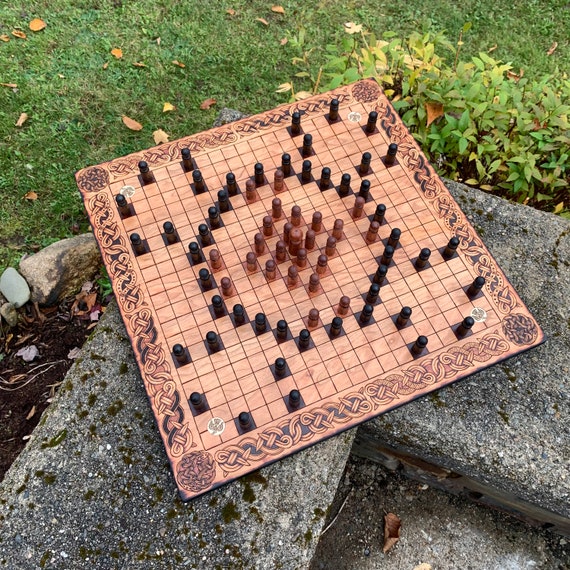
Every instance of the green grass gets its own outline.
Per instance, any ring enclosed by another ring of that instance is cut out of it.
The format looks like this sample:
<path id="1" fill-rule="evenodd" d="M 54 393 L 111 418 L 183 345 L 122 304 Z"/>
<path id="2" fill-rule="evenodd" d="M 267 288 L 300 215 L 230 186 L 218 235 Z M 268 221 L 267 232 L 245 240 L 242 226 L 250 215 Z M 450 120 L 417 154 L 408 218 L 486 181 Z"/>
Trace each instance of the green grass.
<path id="1" fill-rule="evenodd" d="M 0 82 L 18 84 L 17 90 L 0 86 L 0 267 L 15 265 L 23 254 L 88 227 L 73 175 L 77 169 L 154 145 L 151 132 L 160 128 L 169 133 L 171 140 L 208 128 L 223 105 L 249 113 L 260 112 L 287 100 L 288 95 L 274 93 L 277 85 L 286 81 L 296 72 L 290 61 L 297 54 L 291 44 L 280 45 L 280 40 L 306 28 L 309 45 L 320 46 L 340 40 L 343 22 L 354 21 L 377 33 L 391 29 L 403 35 L 415 29 L 447 30 L 449 38 L 455 41 L 464 22 L 474 23 L 462 49 L 465 56 L 498 45 L 492 56 L 524 68 L 526 74 L 538 76 L 561 69 L 568 72 L 570 11 L 567 1 L 511 0 L 466 0 L 460 4 L 447 0 L 392 2 L 373 0 L 281 2 L 285 15 L 271 12 L 272 2 L 253 1 L 151 0 L 53 0 L 21 2 L 0 5 L 0 34 L 9 34 L 10 42 L 0 42 Z M 124 114 L 145 125 L 141 132 L 129 131 L 120 120 Z M 48 28 L 36 34 L 28 30 L 28 23 L 37 16 L 45 20 Z M 200 103 L 211 96 L 219 103 L 209 111 L 199 110 Z M 17 27 L 27 33 L 27 40 L 15 39 L 10 32 Z M 22 128 L 13 126 L 23 111 L 30 115 Z M 109 52 L 116 47 L 123 49 L 123 59 L 115 59 Z M 172 113 L 161 112 L 166 100 L 178 108 Z M 552 56 L 545 55 L 553 40 L 560 44 Z M 39 197 L 33 202 L 23 198 L 31 190 Z M 172 65 L 172 59 L 185 63 L 185 69 Z M 233 17 L 226 13 L 228 7 L 237 11 Z M 132 63 L 143 62 L 147 67 L 137 68 Z M 268 27 L 255 20 L 265 17 Z"/>

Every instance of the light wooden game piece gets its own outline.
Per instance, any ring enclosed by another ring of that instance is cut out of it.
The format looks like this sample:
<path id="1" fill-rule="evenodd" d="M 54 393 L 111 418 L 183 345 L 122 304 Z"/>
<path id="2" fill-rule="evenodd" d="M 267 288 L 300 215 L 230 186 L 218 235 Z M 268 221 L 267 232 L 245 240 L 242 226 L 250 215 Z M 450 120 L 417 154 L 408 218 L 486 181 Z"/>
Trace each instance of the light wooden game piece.
<path id="1" fill-rule="evenodd" d="M 309 279 L 309 290 L 311 293 L 315 293 L 319 291 L 320 285 L 320 278 L 318 273 L 312 273 Z"/>
<path id="2" fill-rule="evenodd" d="M 280 240 L 276 243 L 276 251 L 275 256 L 278 262 L 284 262 L 286 259 L 286 245 L 284 241 Z"/>
<path id="3" fill-rule="evenodd" d="M 312 229 L 308 229 L 305 235 L 305 249 L 310 250 L 312 250 L 315 246 L 316 234 L 314 230 Z"/>
<path id="4" fill-rule="evenodd" d="M 373 218 L 373 221 L 376 221 L 381 224 L 385 221 L 384 220 L 386 210 L 386 206 L 383 204 L 378 204 L 375 211 Z"/>
<path id="5" fill-rule="evenodd" d="M 296 263 L 298 267 L 302 269 L 306 267 L 307 265 L 307 249 L 300 247 L 297 253 Z"/>
<path id="6" fill-rule="evenodd" d="M 289 254 L 292 256 L 296 256 L 299 250 L 302 245 L 303 239 L 303 231 L 299 228 L 295 227 L 290 231 L 289 240 Z"/>
<path id="7" fill-rule="evenodd" d="M 188 172 L 192 171 L 194 168 L 194 166 L 192 158 L 190 149 L 186 148 L 182 148 L 181 151 L 182 164 L 185 171 Z"/>
<path id="8" fill-rule="evenodd" d="M 154 182 L 154 177 L 152 173 L 149 168 L 147 161 L 139 161 L 138 166 L 143 184 L 148 184 Z"/>
<path id="9" fill-rule="evenodd" d="M 200 224 L 198 228 L 200 240 L 202 247 L 206 247 L 212 244 L 212 235 L 209 228 L 206 224 Z"/>
<path id="10" fill-rule="evenodd" d="M 273 220 L 272 216 L 268 215 L 263 218 L 263 235 L 267 237 L 271 237 L 273 234 Z"/>
<path id="11" fill-rule="evenodd" d="M 212 249 L 209 253 L 210 262 L 212 269 L 217 270 L 221 268 L 222 267 L 222 263 L 221 256 L 218 250 L 216 249 Z"/>
<path id="12" fill-rule="evenodd" d="M 168 221 L 163 223 L 163 228 L 165 235 L 166 241 L 167 239 L 168 244 L 172 244 L 177 242 L 178 240 L 177 234 L 176 234 L 174 226 L 171 221 Z"/>
<path id="13" fill-rule="evenodd" d="M 313 153 L 312 142 L 313 144 L 313 138 L 311 134 L 305 134 L 303 138 L 302 155 L 305 158 L 312 155 Z"/>
<path id="14" fill-rule="evenodd" d="M 202 176 L 201 171 L 196 169 L 192 173 L 192 177 L 194 185 L 195 193 L 198 194 L 205 193 L 206 189 L 205 183 Z"/>
<path id="15" fill-rule="evenodd" d="M 361 162 L 359 168 L 359 172 L 361 176 L 367 175 L 370 170 L 371 158 L 371 153 L 369 152 L 365 152 L 362 156 Z"/>
<path id="16" fill-rule="evenodd" d="M 248 203 L 254 202 L 256 200 L 257 194 L 255 181 L 251 179 L 247 179 L 246 182 L 246 199 Z"/>
<path id="17" fill-rule="evenodd" d="M 262 255 L 265 251 L 265 241 L 263 235 L 263 234 L 259 232 L 255 234 L 254 239 L 254 244 L 255 252 L 258 256 Z"/>
<path id="18" fill-rule="evenodd" d="M 322 275 L 326 273 L 326 271 L 328 264 L 328 258 L 326 254 L 322 254 L 318 257 L 317 262 L 317 266 L 316 270 L 319 275 Z"/>
<path id="19" fill-rule="evenodd" d="M 286 222 L 284 225 L 283 230 L 283 240 L 286 245 L 288 245 L 290 240 L 290 232 L 294 225 L 290 222 Z"/>
<path id="20" fill-rule="evenodd" d="M 222 293 L 224 297 L 229 297 L 233 295 L 234 291 L 234 289 L 232 281 L 230 277 L 226 276 L 222 278 L 220 282 Z"/>
<path id="21" fill-rule="evenodd" d="M 144 244 L 139 234 L 138 233 L 134 233 L 130 235 L 130 240 L 133 247 L 134 251 L 137 256 L 146 253 L 146 249 Z"/>
<path id="22" fill-rule="evenodd" d="M 365 132 L 369 134 L 375 133 L 378 114 L 376 111 L 371 111 L 368 116 L 368 119 L 367 124 L 365 128 Z"/>
<path id="23" fill-rule="evenodd" d="M 398 328 L 403 328 L 407 325 L 412 314 L 412 310 L 409 306 L 404 306 L 401 310 L 397 318 L 395 323 Z"/>
<path id="24" fill-rule="evenodd" d="M 276 278 L 276 264 L 274 260 L 270 259 L 266 261 L 265 268 L 265 275 L 267 280 L 272 280 Z"/>
<path id="25" fill-rule="evenodd" d="M 259 187 L 260 186 L 261 186 L 265 183 L 264 168 L 262 163 L 256 163 L 254 167 L 254 177 L 255 185 Z"/>
<path id="26" fill-rule="evenodd" d="M 238 190 L 236 178 L 234 174 L 235 173 L 230 172 L 226 174 L 226 181 L 227 191 L 229 196 L 233 196 L 237 195 Z"/>
<path id="27" fill-rule="evenodd" d="M 283 214 L 282 207 L 282 200 L 277 197 L 272 200 L 272 217 L 273 219 L 277 219 L 281 218 Z"/>
<path id="28" fill-rule="evenodd" d="M 354 206 L 352 212 L 352 218 L 357 219 L 361 217 L 363 213 L 364 206 L 366 201 L 362 196 L 357 196 L 355 200 Z"/>
<path id="29" fill-rule="evenodd" d="M 343 235 L 344 221 L 341 219 L 336 219 L 333 226 L 332 235 L 337 241 L 341 240 Z"/>
<path id="30" fill-rule="evenodd" d="M 325 253 L 328 257 L 332 257 L 335 254 L 336 250 L 336 245 L 337 241 L 335 237 L 334 236 L 330 236 L 327 240 L 325 249 Z"/>
<path id="31" fill-rule="evenodd" d="M 431 255 L 431 250 L 428 248 L 423 248 L 415 262 L 415 267 L 419 269 L 421 269 L 425 267 L 426 266 Z"/>
<path id="32" fill-rule="evenodd" d="M 399 146 L 395 143 L 391 143 L 388 148 L 388 150 L 387 154 L 384 158 L 384 164 L 388 167 L 394 165 L 395 163 L 398 147 Z"/>
<path id="33" fill-rule="evenodd" d="M 257 269 L 257 258 L 256 253 L 252 251 L 247 254 L 246 259 L 246 263 L 248 271 L 256 271 Z"/>
<path id="34" fill-rule="evenodd" d="M 283 173 L 283 177 L 287 177 L 291 175 L 291 157 L 289 153 L 283 153 L 282 157 L 281 170 Z"/>
<path id="35" fill-rule="evenodd" d="M 314 328 L 318 326 L 319 322 L 319 313 L 318 309 L 314 308 L 312 308 L 309 312 L 307 320 L 307 324 L 308 328 Z"/>
<path id="36" fill-rule="evenodd" d="M 339 194 L 341 197 L 345 197 L 349 194 L 350 190 L 351 175 L 348 173 L 344 173 L 341 178 L 341 181 L 339 187 Z"/>
<path id="37" fill-rule="evenodd" d="M 283 170 L 279 169 L 277 169 L 274 174 L 274 190 L 275 192 L 279 192 L 283 191 L 284 187 L 284 174 Z M 290 169 L 290 164 L 289 166 L 289 171 Z"/>
<path id="38" fill-rule="evenodd" d="M 339 301 L 339 303 L 337 309 L 337 313 L 340 315 L 347 315 L 350 307 L 350 303 L 351 301 L 349 297 L 347 296 L 342 296 Z"/>
<path id="39" fill-rule="evenodd" d="M 321 231 L 322 227 L 322 213 L 318 211 L 317 211 L 313 213 L 311 227 L 312 230 L 317 233 Z"/>
<path id="40" fill-rule="evenodd" d="M 291 265 L 288 269 L 288 284 L 291 288 L 297 285 L 299 277 L 298 276 L 298 270 L 296 266 L 295 265 Z"/>
<path id="41" fill-rule="evenodd" d="M 312 168 L 312 164 L 310 160 L 304 160 L 302 164 L 302 168 L 301 181 L 303 184 L 311 181 L 312 176 L 311 172 Z"/>
<path id="42" fill-rule="evenodd" d="M 295 227 L 299 227 L 301 223 L 301 209 L 298 205 L 294 205 L 291 210 L 291 216 L 290 221 Z"/>
<path id="43" fill-rule="evenodd" d="M 380 225 L 377 221 L 372 221 L 367 232 L 366 237 L 365 239 L 368 244 L 373 243 L 376 241 Z"/>

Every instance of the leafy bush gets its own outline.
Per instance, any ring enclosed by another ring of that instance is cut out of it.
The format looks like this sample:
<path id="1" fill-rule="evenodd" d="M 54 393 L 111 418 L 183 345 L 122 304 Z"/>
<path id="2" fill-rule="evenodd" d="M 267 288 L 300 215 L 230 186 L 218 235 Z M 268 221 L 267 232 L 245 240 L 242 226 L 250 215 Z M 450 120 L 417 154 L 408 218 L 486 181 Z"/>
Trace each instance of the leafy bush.
<path id="1" fill-rule="evenodd" d="M 294 81 L 311 82 L 310 90 L 294 92 L 293 82 L 280 85 L 281 92 L 291 91 L 292 99 L 301 99 L 319 91 L 324 91 L 367 77 L 373 77 L 379 81 L 403 120 L 441 175 L 515 200 L 570 217 L 570 161 L 570 133 L 569 120 L 570 82 L 567 76 L 558 74 L 534 81 L 524 76 L 523 72 L 515 73 L 510 65 L 494 59 L 486 52 L 468 61 L 460 61 L 461 37 L 454 47 L 442 33 L 412 34 L 404 40 L 389 31 L 380 39 L 363 31 L 361 25 L 345 24 L 347 33 L 341 44 L 326 46 L 324 64 L 316 70 L 314 48 L 307 49 L 303 32 L 289 41 L 303 53 L 292 62 L 301 68 Z M 462 34 L 470 28 L 468 23 L 463 29 Z"/>

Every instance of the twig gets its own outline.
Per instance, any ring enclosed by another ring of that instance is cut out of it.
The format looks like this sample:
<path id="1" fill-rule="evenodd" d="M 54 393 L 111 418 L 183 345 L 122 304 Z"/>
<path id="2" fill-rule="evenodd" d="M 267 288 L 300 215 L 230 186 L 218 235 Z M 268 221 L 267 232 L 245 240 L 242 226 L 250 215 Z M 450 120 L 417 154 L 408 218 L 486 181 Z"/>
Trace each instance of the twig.
<path id="1" fill-rule="evenodd" d="M 338 511 L 330 523 L 325 527 L 321 533 L 321 537 L 322 536 L 331 528 L 338 518 L 346 504 L 353 490 L 352 486 L 349 492 L 345 498 Z"/>
<path id="2" fill-rule="evenodd" d="M 40 376 L 48 371 L 56 365 L 60 363 L 65 362 L 65 360 L 58 360 L 56 361 L 40 364 L 31 369 L 29 373 L 33 372 L 41 368 L 45 368 L 45 369 L 30 377 L 23 383 L 15 387 L 10 389 L 0 385 L 0 390 L 9 392 L 13 392 L 18 390 L 24 387 Z M 0 376 L 1 383 L 9 386 L 10 382 L 6 381 L 3 377 Z"/>

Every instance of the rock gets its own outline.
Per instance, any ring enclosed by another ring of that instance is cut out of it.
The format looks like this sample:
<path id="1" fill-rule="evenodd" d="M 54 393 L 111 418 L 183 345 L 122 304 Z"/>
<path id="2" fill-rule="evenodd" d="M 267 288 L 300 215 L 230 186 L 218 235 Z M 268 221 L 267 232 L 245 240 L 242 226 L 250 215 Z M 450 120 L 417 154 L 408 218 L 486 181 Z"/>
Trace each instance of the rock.
<path id="1" fill-rule="evenodd" d="M 21 261 L 19 269 L 32 289 L 32 300 L 43 305 L 52 305 L 64 298 L 77 292 L 85 281 L 92 279 L 102 264 L 101 257 L 94 236 L 90 234 L 84 234 L 54 243 L 37 253 Z"/>
<path id="2" fill-rule="evenodd" d="M 18 322 L 18 313 L 14 304 L 12 303 L 5 303 L 0 306 L 0 314 L 5 320 L 10 327 L 15 327 Z"/>
<path id="3" fill-rule="evenodd" d="M 30 298 L 30 289 L 27 282 L 17 270 L 11 267 L 7 267 L 0 277 L 0 290 L 8 302 L 13 304 L 14 308 L 18 308 L 25 304 Z"/>
<path id="4" fill-rule="evenodd" d="M 232 109 L 223 107 L 214 122 L 212 127 L 217 127 L 245 118 L 250 115 L 243 114 L 239 111 Z"/>

